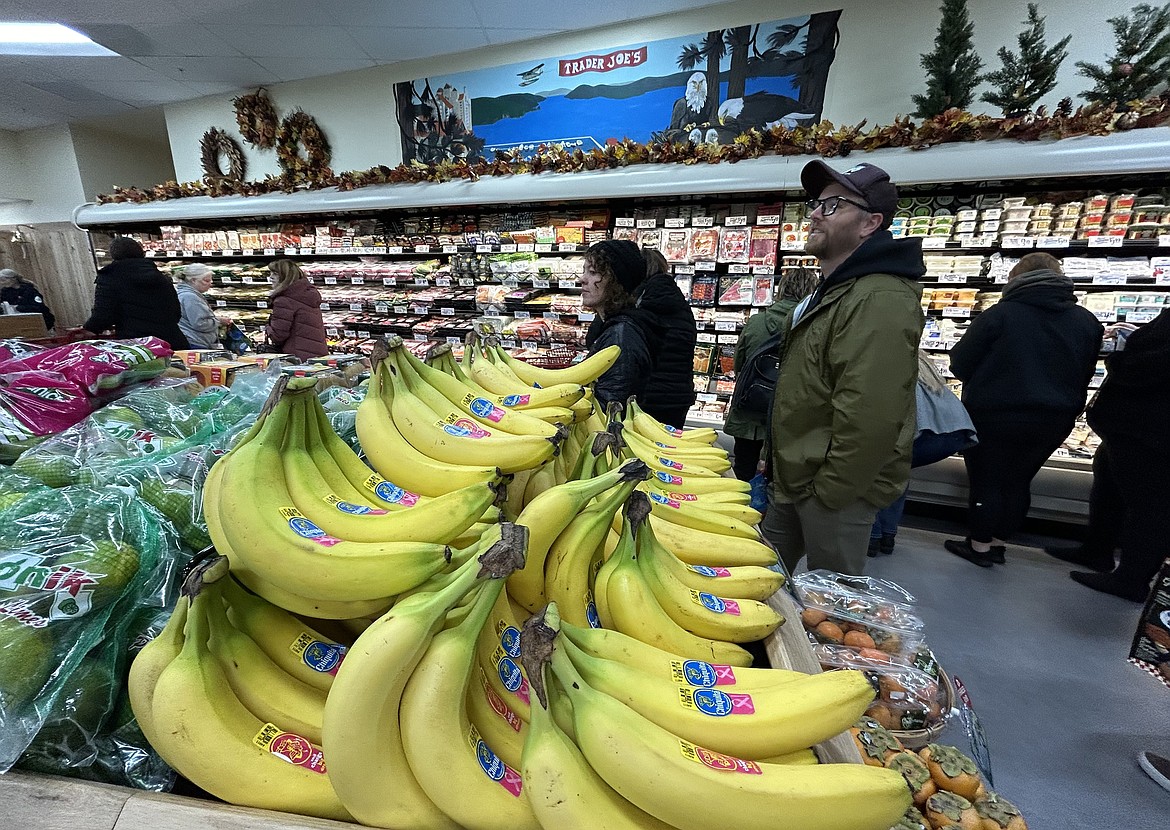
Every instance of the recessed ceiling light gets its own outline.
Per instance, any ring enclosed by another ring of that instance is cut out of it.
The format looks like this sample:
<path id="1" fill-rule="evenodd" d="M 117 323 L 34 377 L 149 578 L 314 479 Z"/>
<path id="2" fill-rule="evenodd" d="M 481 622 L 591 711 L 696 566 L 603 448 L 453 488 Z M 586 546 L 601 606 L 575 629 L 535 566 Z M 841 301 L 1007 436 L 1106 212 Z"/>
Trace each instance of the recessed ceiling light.
<path id="1" fill-rule="evenodd" d="M 114 52 L 94 42 L 83 34 L 58 23 L 46 22 L 0 22 L 0 54 L 8 55 L 85 56 L 118 56 Z"/>

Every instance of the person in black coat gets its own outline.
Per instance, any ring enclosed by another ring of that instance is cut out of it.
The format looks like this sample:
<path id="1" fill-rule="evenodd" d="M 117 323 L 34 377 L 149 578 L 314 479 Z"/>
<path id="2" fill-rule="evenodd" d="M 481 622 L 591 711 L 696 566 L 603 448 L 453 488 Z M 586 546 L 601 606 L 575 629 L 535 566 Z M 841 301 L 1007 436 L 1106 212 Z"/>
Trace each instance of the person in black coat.
<path id="1" fill-rule="evenodd" d="M 1132 332 L 1124 341 L 1124 348 L 1107 358 L 1107 377 L 1086 413 L 1090 427 L 1103 439 L 1094 461 L 1094 491 L 1101 489 L 1114 494 L 1120 509 L 1106 517 L 1090 515 L 1090 520 L 1112 525 L 1094 530 L 1119 542 L 1120 555 L 1115 569 L 1112 544 L 1086 552 L 1081 564 L 1095 569 L 1091 572 L 1075 571 L 1070 574 L 1074 580 L 1090 588 L 1136 602 L 1145 602 L 1151 582 L 1165 557 L 1170 554 L 1170 509 L 1170 436 L 1165 429 L 1170 420 L 1170 387 L 1163 381 L 1170 376 L 1170 314 L 1163 312 L 1153 321 Z"/>
<path id="2" fill-rule="evenodd" d="M 111 330 L 116 339 L 128 339 L 153 336 L 165 341 L 175 350 L 188 350 L 189 344 L 179 327 L 181 308 L 175 287 L 170 278 L 160 272 L 153 262 L 148 261 L 140 244 L 131 238 L 119 236 L 113 239 L 108 250 L 112 262 L 97 271 L 93 311 L 83 328 L 98 335 Z"/>
<path id="3" fill-rule="evenodd" d="M 17 272 L 11 269 L 1 269 L 0 274 L 0 302 L 6 302 L 10 304 L 20 313 L 41 313 L 44 319 L 47 330 L 53 329 L 55 322 L 55 318 L 45 303 L 37 286 L 27 281 Z"/>
<path id="4" fill-rule="evenodd" d="M 1101 344 L 1103 328 L 1092 313 L 1077 304 L 1072 281 L 1061 272 L 1059 260 L 1047 253 L 1026 254 L 1012 271 L 1000 302 L 978 316 L 949 354 L 951 372 L 964 383 L 962 399 L 979 435 L 979 443 L 964 452 L 969 482 L 968 539 L 946 541 L 945 549 L 984 568 L 1004 561 L 1005 546 L 1001 543 L 1020 528 L 1030 507 L 1030 483 L 1043 464 L 1068 436 L 1083 409 Z"/>
<path id="5" fill-rule="evenodd" d="M 683 428 L 688 412 L 697 398 L 693 383 L 693 363 L 697 332 L 693 311 L 671 274 L 669 266 L 662 254 L 655 249 L 643 249 L 642 255 L 646 265 L 646 278 L 635 291 L 637 309 L 650 314 L 644 321 L 649 331 L 653 366 L 638 403 L 643 410 L 665 424 L 679 428 Z"/>
<path id="6" fill-rule="evenodd" d="M 601 406 L 606 407 L 612 402 L 623 404 L 632 395 L 642 403 L 653 364 L 649 343 L 648 313 L 637 309 L 635 293 L 645 278 L 645 265 L 637 245 L 627 240 L 604 240 L 591 246 L 586 253 L 581 285 L 583 306 L 594 311 L 596 317 L 590 324 L 586 337 L 586 344 L 591 355 L 613 344 L 621 347 L 619 359 L 594 383 L 594 395 Z"/>

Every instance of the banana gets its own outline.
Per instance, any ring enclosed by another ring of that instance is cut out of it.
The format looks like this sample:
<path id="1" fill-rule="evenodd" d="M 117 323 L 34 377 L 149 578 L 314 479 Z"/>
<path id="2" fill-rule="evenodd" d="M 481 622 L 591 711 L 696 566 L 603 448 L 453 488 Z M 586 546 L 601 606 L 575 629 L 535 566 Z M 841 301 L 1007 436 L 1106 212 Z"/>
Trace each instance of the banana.
<path id="1" fill-rule="evenodd" d="M 750 506 L 751 495 L 738 489 L 725 489 L 703 494 L 694 494 L 672 489 L 654 477 L 639 487 L 646 493 L 657 492 L 672 499 L 691 503 L 698 507 L 714 510 L 724 510 L 731 506 L 739 507 L 744 506 Z M 755 521 L 747 523 L 754 525 Z"/>
<path id="2" fill-rule="evenodd" d="M 549 601 L 556 602 L 563 619 L 582 626 L 590 626 L 590 615 L 596 620 L 596 608 L 590 609 L 593 604 L 592 584 L 596 566 L 600 566 L 602 548 L 614 517 L 628 497 L 637 482 L 627 481 L 602 494 L 596 501 L 577 514 L 551 545 L 545 564 L 545 592 Z"/>
<path id="3" fill-rule="evenodd" d="M 451 464 L 494 465 L 504 472 L 513 472 L 538 466 L 556 453 L 560 437 L 546 438 L 533 435 L 524 436 L 512 435 L 499 430 L 485 428 L 451 408 L 436 412 L 409 391 L 397 367 L 387 360 L 381 360 L 373 370 L 381 375 L 381 389 L 392 388 L 392 397 L 385 402 L 394 424 L 411 445 L 429 457 Z"/>
<path id="4" fill-rule="evenodd" d="M 894 825 L 912 802 L 910 793 L 897 772 L 883 768 L 847 763 L 810 766 L 766 764 L 735 758 L 696 745 L 648 720 L 618 700 L 591 687 L 554 640 L 551 666 L 570 699 L 577 743 L 591 766 L 611 787 L 642 810 L 681 830 L 701 830 L 733 824 L 742 830 L 880 830 Z"/>
<path id="5" fill-rule="evenodd" d="M 688 446 L 685 442 L 670 444 L 661 441 L 645 439 L 636 430 L 625 430 L 621 421 L 615 421 L 611 428 L 620 430 L 620 436 L 623 441 L 636 447 L 639 454 L 658 454 L 674 460 L 695 464 L 720 474 L 731 468 L 730 461 L 726 452 L 720 447 L 701 444 Z"/>
<path id="6" fill-rule="evenodd" d="M 727 512 L 699 507 L 690 502 L 675 500 L 656 492 L 647 493 L 651 503 L 652 513 L 664 521 L 723 536 L 755 540 L 760 537 L 754 526 Z M 747 518 L 760 515 L 747 507 L 748 512 L 738 511 Z"/>
<path id="7" fill-rule="evenodd" d="M 646 466 L 639 462 L 629 462 L 617 470 L 580 481 L 574 481 L 553 487 L 538 495 L 526 505 L 516 522 L 530 529 L 528 555 L 524 567 L 510 576 L 508 582 L 508 591 L 511 597 L 522 606 L 533 612 L 544 604 L 545 564 L 549 549 L 553 542 L 590 500 L 622 482 L 643 480 L 646 475 Z"/>
<path id="8" fill-rule="evenodd" d="M 652 470 L 676 474 L 690 478 L 709 478 L 713 479 L 721 477 L 719 473 L 691 462 L 684 462 L 675 460 L 654 452 L 644 449 L 639 445 L 627 442 L 621 454 L 627 458 L 639 458 L 649 465 Z"/>
<path id="9" fill-rule="evenodd" d="M 458 830 L 458 825 L 431 801 L 411 773 L 404 749 L 400 718 L 400 701 L 406 685 L 452 608 L 475 593 L 482 580 L 505 575 L 519 554 L 504 539 L 494 543 L 485 538 L 482 546 L 487 552 L 459 568 L 449 579 L 428 583 L 428 587 L 443 583 L 435 592 L 420 589 L 399 601 L 392 609 L 372 624 L 355 642 L 330 691 L 323 721 L 324 741 L 336 790 L 355 818 L 366 824 L 401 830 Z"/>
<path id="10" fill-rule="evenodd" d="M 495 347 L 494 352 L 517 376 L 530 385 L 545 387 L 566 382 L 584 385 L 595 381 L 611 368 L 620 355 L 620 347 L 614 345 L 602 349 L 578 363 L 563 369 L 545 369 L 537 367 L 514 358 L 499 346 Z"/>
<path id="11" fill-rule="evenodd" d="M 474 484 L 401 510 L 391 511 L 352 502 L 332 491 L 307 450 L 306 423 L 307 407 L 303 401 L 292 414 L 288 433 L 282 449 L 281 459 L 292 505 L 306 518 L 331 536 L 355 542 L 406 542 L 410 541 L 446 543 L 457 537 L 477 521 L 498 497 L 499 487 L 494 483 Z"/>
<path id="12" fill-rule="evenodd" d="M 583 652 L 595 658 L 620 663 L 649 676 L 654 680 L 668 679 L 677 686 L 687 685 L 699 688 L 720 688 L 725 691 L 750 692 L 808 677 L 805 673 L 783 669 L 734 667 L 685 658 L 648 644 L 613 629 L 582 627 L 570 624 L 562 618 L 560 622 L 561 634 Z"/>
<path id="13" fill-rule="evenodd" d="M 735 492 L 749 495 L 750 502 L 750 484 L 737 479 L 721 476 L 717 478 L 684 476 L 674 472 L 658 471 L 653 474 L 649 482 L 659 489 L 670 494 L 678 492 L 700 496 L 712 494 Z"/>
<path id="14" fill-rule="evenodd" d="M 638 565 L 634 538 L 648 511 L 647 498 L 636 491 L 627 502 L 620 541 L 613 555 L 601 568 L 595 581 L 594 594 L 600 620 L 604 627 L 613 628 L 645 642 L 686 657 L 735 666 L 750 666 L 752 655 L 740 647 L 724 641 L 700 637 L 681 628 L 660 605 Z"/>
<path id="15" fill-rule="evenodd" d="M 556 486 L 556 477 L 555 460 L 545 464 L 538 469 L 528 478 L 523 492 L 521 509 L 532 502 L 538 495 L 547 491 Z"/>
<path id="16" fill-rule="evenodd" d="M 209 625 L 206 605 L 220 600 L 199 589 L 202 573 L 198 568 L 184 586 L 185 600 L 190 602 L 183 648 L 158 678 L 152 704 L 152 718 L 156 728 L 154 747 L 168 764 L 195 784 L 215 796 L 233 804 L 340 820 L 351 820 L 330 784 L 321 750 L 303 737 L 256 718 L 235 696 L 219 664 L 208 650 Z"/>
<path id="17" fill-rule="evenodd" d="M 567 702 L 563 692 L 554 691 L 552 683 L 541 682 L 540 702 L 535 704 L 523 747 L 521 769 L 528 801 L 544 830 L 576 830 L 593 827 L 609 830 L 673 830 L 670 826 L 641 811 L 609 787 L 591 767 L 573 741 L 558 725 L 549 710 L 557 705 L 556 698 Z"/>
<path id="18" fill-rule="evenodd" d="M 486 678 L 494 694 L 517 718 L 526 723 L 530 716 L 530 689 L 528 679 L 519 661 L 520 655 L 521 626 L 505 592 L 500 592 L 487 623 L 480 633 L 476 643 L 476 657 L 482 676 Z M 526 619 L 528 615 L 526 611 L 521 619 Z"/>
<path id="19" fill-rule="evenodd" d="M 444 344 L 437 347 L 436 368 L 456 378 L 476 396 L 485 398 L 499 406 L 524 412 L 533 416 L 564 422 L 571 419 L 572 412 L 567 408 L 581 398 L 585 391 L 582 387 L 571 385 L 556 387 L 552 395 L 547 389 L 525 389 L 522 394 L 511 394 L 499 395 L 479 385 L 454 358 L 449 349 L 443 353 Z"/>
<path id="20" fill-rule="evenodd" d="M 158 679 L 162 672 L 181 653 L 184 643 L 184 632 L 190 603 L 188 597 L 180 596 L 172 613 L 161 632 L 143 647 L 135 657 L 131 666 L 127 682 L 130 703 L 136 719 L 143 734 L 154 747 L 161 740 L 153 718 L 153 698 Z"/>
<path id="21" fill-rule="evenodd" d="M 561 433 L 558 428 L 519 410 L 503 408 L 486 398 L 476 396 L 454 378 L 424 363 L 403 347 L 401 338 L 395 337 L 389 343 L 389 358 L 398 369 L 404 382 L 411 393 L 419 397 L 429 407 L 438 413 L 453 408 L 483 426 L 513 434 L 552 438 Z"/>
<path id="22" fill-rule="evenodd" d="M 570 407 L 581 399 L 585 391 L 580 384 L 562 383 L 541 388 L 535 388 L 509 375 L 485 358 L 474 360 L 474 350 L 468 348 L 464 353 L 463 371 L 475 384 L 501 399 L 500 403 L 511 402 L 511 408 L 523 409 L 556 406 Z"/>
<path id="23" fill-rule="evenodd" d="M 404 751 L 415 778 L 428 797 L 458 825 L 479 830 L 539 830 L 539 825 L 524 797 L 520 772 L 504 764 L 469 721 L 466 695 L 475 675 L 475 642 L 504 586 L 501 580 L 494 580 L 480 587 L 472 609 L 460 624 L 436 634 L 406 684 L 399 708 L 399 721 Z"/>
<path id="24" fill-rule="evenodd" d="M 688 527 L 663 520 L 652 514 L 649 520 L 658 541 L 686 564 L 715 567 L 727 567 L 749 565 L 768 567 L 777 564 L 778 558 L 774 550 L 759 540 L 725 536 L 717 533 Z"/>
<path id="25" fill-rule="evenodd" d="M 477 666 L 467 694 L 467 710 L 469 722 L 504 763 L 513 769 L 519 770 L 522 762 L 521 755 L 528 725 L 494 690 L 482 668 Z"/>
<path id="26" fill-rule="evenodd" d="M 636 400 L 629 400 L 626 406 L 626 418 L 631 421 L 634 428 L 640 435 L 652 441 L 661 440 L 664 435 L 671 439 L 692 442 L 698 444 L 712 444 L 717 440 L 718 434 L 714 429 L 708 428 L 684 429 L 677 425 L 665 425 L 643 411 L 637 404 Z"/>
<path id="27" fill-rule="evenodd" d="M 434 459 L 415 448 L 400 432 L 390 414 L 394 393 L 393 385 L 383 381 L 383 371 L 373 371 L 366 397 L 358 407 L 356 421 L 357 432 L 367 459 L 378 473 L 410 491 L 433 497 L 473 484 L 495 480 L 500 474 L 495 465 L 485 466 L 446 462 Z"/>
<path id="28" fill-rule="evenodd" d="M 291 408 L 279 381 L 273 391 L 271 411 L 262 414 L 264 424 L 251 440 L 239 444 L 214 466 L 223 468 L 217 491 L 217 510 L 206 511 L 209 533 L 217 548 L 230 552 L 234 563 L 276 587 L 298 595 L 334 601 L 374 600 L 390 597 L 414 587 L 447 565 L 451 551 L 443 545 L 417 542 L 352 543 L 329 535 L 295 509 L 283 472 L 281 449 Z M 347 619 L 368 614 L 347 614 Z"/>
<path id="29" fill-rule="evenodd" d="M 813 749 L 809 748 L 768 758 L 758 759 L 761 763 L 783 764 L 792 765 L 815 765 L 821 763 Z"/>
<path id="30" fill-rule="evenodd" d="M 643 529 L 644 538 L 639 539 L 639 566 L 644 569 L 652 568 L 660 573 L 669 575 L 670 580 L 680 584 L 682 588 L 734 599 L 763 601 L 772 596 L 784 583 L 784 576 L 780 571 L 758 566 L 715 567 L 688 565 L 680 560 L 657 540 L 650 526 Z M 563 619 L 568 619 L 563 606 L 559 606 Z"/>
<path id="31" fill-rule="evenodd" d="M 322 743 L 321 724 L 327 694 L 285 672 L 254 641 L 231 625 L 224 607 L 222 592 L 216 589 L 226 578 L 206 587 L 210 594 L 206 609 L 210 634 L 207 645 L 210 652 L 218 661 L 232 691 L 243 705 L 261 721 L 279 724 L 282 729 L 293 732 L 318 745 Z"/>
<path id="32" fill-rule="evenodd" d="M 848 729 L 863 713 L 875 695 L 862 672 L 838 671 L 816 674 L 751 692 L 729 691 L 718 688 L 698 689 L 689 685 L 680 685 L 667 678 L 651 676 L 618 662 L 591 657 L 562 636 L 557 642 L 587 682 L 596 690 L 616 698 L 652 722 L 688 740 L 712 750 L 742 758 L 758 760 L 805 749 Z"/>

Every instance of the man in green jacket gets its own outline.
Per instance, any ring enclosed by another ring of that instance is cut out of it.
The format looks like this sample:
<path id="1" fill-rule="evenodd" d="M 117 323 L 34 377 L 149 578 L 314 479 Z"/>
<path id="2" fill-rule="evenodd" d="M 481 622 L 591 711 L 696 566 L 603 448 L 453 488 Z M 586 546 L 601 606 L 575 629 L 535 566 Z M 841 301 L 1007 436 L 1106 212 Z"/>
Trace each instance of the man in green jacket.
<path id="1" fill-rule="evenodd" d="M 752 315 L 745 323 L 736 344 L 733 368 L 738 378 L 747 361 L 758 349 L 784 329 L 788 315 L 799 302 L 815 290 L 818 280 L 816 269 L 791 268 L 782 273 L 776 289 L 776 301 L 763 311 Z M 733 459 L 733 471 L 739 480 L 750 481 L 756 475 L 768 428 L 766 412 L 752 411 L 737 404 L 733 397 L 723 431 L 734 438 Z"/>
<path id="2" fill-rule="evenodd" d="M 824 278 L 815 293 L 794 309 L 785 338 L 772 412 L 770 505 L 762 529 L 791 571 L 806 553 L 809 566 L 857 575 L 864 571 L 869 532 L 876 511 L 898 498 L 908 480 L 915 423 L 917 352 L 923 321 L 920 279 L 925 272 L 919 239 L 893 239 L 888 230 L 897 205 L 897 191 L 886 172 L 865 162 L 840 173 L 818 159 L 803 167 L 801 181 L 810 198 L 810 228 L 806 250 L 818 257 Z"/>

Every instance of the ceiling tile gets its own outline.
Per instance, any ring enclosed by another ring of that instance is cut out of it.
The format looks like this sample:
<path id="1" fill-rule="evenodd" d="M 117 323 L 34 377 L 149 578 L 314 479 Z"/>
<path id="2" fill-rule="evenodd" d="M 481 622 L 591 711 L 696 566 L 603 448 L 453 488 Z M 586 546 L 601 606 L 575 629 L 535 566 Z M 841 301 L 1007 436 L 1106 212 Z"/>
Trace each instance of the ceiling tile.
<path id="1" fill-rule="evenodd" d="M 252 86 L 278 82 L 276 76 L 249 58 L 213 57 L 142 57 L 138 62 L 161 73 L 167 77 L 185 83 L 205 82 L 209 81 L 244 86 Z"/>
<path id="2" fill-rule="evenodd" d="M 191 98 L 193 93 L 191 87 L 182 83 L 163 78 L 156 81 L 146 82 L 94 82 L 87 84 L 89 88 L 102 95 L 136 106 L 149 106 L 182 101 Z"/>
<path id="3" fill-rule="evenodd" d="M 193 95 L 188 98 L 195 98 L 236 92 L 251 87 L 252 91 L 262 84 L 245 84 L 209 81 L 198 81 L 196 82 L 185 82 L 184 85 L 191 89 Z"/>
<path id="4" fill-rule="evenodd" d="M 417 27 L 473 27 L 481 24 L 471 0 L 347 0 L 343 3 L 324 3 L 319 0 L 284 0 L 276 4 L 271 0 L 245 0 L 226 11 L 206 12 L 195 18 L 204 24 L 320 25 L 338 25 L 348 27 L 394 27 L 402 25 Z M 514 20 L 517 11 L 515 3 L 511 3 L 506 14 Z"/>
<path id="5" fill-rule="evenodd" d="M 283 81 L 289 81 L 330 75 L 370 67 L 376 65 L 374 60 L 364 57 L 345 60 L 292 57 L 256 57 L 256 62 L 275 74 Z"/>
<path id="6" fill-rule="evenodd" d="M 208 31 L 251 57 L 325 57 L 336 59 L 367 58 L 366 53 L 344 28 L 337 26 L 266 25 L 248 24 L 235 26 L 207 25 Z"/>
<path id="7" fill-rule="evenodd" d="M 157 56 L 196 56 L 215 57 L 242 56 L 242 52 L 198 24 L 186 23 L 175 25 L 157 25 L 149 24 L 133 26 L 110 24 L 95 24 L 85 26 L 85 33 L 102 45 L 126 57 Z"/>
<path id="8" fill-rule="evenodd" d="M 567 27 L 563 29 L 518 29 L 510 27 L 493 28 L 489 26 L 484 29 L 489 43 L 494 45 L 510 43 L 557 35 L 573 30 Z"/>
<path id="9" fill-rule="evenodd" d="M 50 125 L 58 120 L 53 117 L 42 113 L 17 111 L 6 108 L 0 111 L 0 129 L 12 131 L 22 131 Z"/>
<path id="10" fill-rule="evenodd" d="M 107 96 L 77 82 L 65 80 L 55 80 L 29 84 L 32 86 L 43 91 L 59 96 L 72 103 L 97 103 L 113 100 Z"/>
<path id="11" fill-rule="evenodd" d="M 489 45 L 482 28 L 447 28 L 438 33 L 435 29 L 378 27 L 362 29 L 350 28 L 350 33 L 370 57 L 382 61 L 401 61 L 470 50 Z"/>
<path id="12" fill-rule="evenodd" d="M 158 73 L 154 70 L 128 58 L 118 57 L 63 57 L 49 59 L 47 65 L 55 76 L 69 80 L 136 81 L 149 81 L 158 78 Z"/>
<path id="13" fill-rule="evenodd" d="M 178 3 L 173 4 L 165 0 L 152 0 L 148 8 L 139 0 L 101 0 L 100 4 L 91 0 L 22 0 L 23 4 L 36 13 L 38 19 L 68 23 L 91 22 L 138 21 L 147 15 L 155 23 L 176 22 L 182 19 Z"/>

